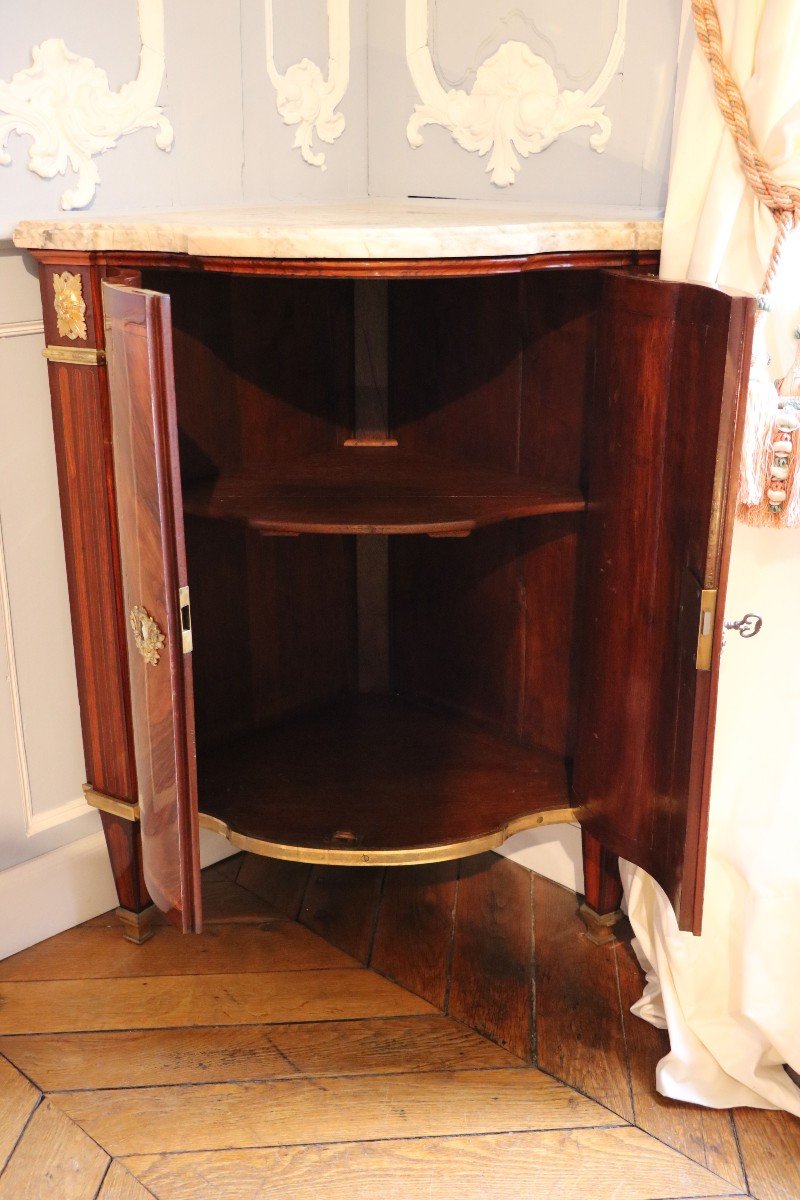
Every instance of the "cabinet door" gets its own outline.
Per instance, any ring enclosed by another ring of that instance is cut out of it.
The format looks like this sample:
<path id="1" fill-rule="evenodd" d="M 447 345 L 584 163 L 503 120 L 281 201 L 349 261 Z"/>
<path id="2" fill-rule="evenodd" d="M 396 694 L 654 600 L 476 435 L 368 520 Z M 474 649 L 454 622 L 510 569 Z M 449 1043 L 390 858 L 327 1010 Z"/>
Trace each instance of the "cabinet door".
<path id="1" fill-rule="evenodd" d="M 582 641 L 582 670 L 573 787 L 585 827 L 613 852 L 645 868 L 661 884 L 674 906 L 681 928 L 700 932 L 712 743 L 725 591 L 747 381 L 754 302 L 706 287 L 610 273 L 604 278 L 587 474 L 588 502 Z"/>
<path id="2" fill-rule="evenodd" d="M 157 293 L 103 283 L 103 297 L 124 606 L 127 624 L 132 716 L 145 880 L 153 901 L 182 931 L 199 930 L 201 918 L 191 639 L 183 625 L 188 614 L 181 591 L 187 584 L 172 356 L 169 297 Z"/>

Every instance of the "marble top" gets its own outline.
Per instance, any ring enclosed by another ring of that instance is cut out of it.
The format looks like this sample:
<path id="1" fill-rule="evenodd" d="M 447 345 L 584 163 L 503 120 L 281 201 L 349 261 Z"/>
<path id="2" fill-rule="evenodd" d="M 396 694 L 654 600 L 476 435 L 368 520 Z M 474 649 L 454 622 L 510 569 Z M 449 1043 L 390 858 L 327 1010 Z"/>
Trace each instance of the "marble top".
<path id="1" fill-rule="evenodd" d="M 15 246 L 32 249 L 144 251 L 191 255 L 299 259 L 409 259 L 532 255 L 551 252 L 605 250 L 659 250 L 663 224 L 657 212 L 594 207 L 555 211 L 509 201 L 485 203 L 422 200 L 376 201 L 313 206 L 279 205 L 271 208 L 141 214 L 131 216 L 22 221 L 13 233 Z"/>

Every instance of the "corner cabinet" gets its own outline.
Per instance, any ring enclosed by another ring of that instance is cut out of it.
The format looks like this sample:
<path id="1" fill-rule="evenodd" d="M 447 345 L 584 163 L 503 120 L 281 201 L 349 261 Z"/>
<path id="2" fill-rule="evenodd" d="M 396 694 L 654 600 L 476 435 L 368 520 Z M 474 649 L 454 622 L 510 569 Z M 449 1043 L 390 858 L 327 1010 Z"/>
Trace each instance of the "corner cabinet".
<path id="1" fill-rule="evenodd" d="M 600 932 L 619 903 L 618 854 L 646 868 L 669 894 L 683 929 L 700 929 L 714 708 L 739 441 L 753 314 L 752 300 L 652 276 L 658 255 L 629 249 L 404 259 L 237 257 L 131 249 L 38 249 L 90 802 L 100 807 L 128 937 L 144 938 L 151 901 L 184 931 L 200 929 L 198 829 L 203 824 L 252 852 L 315 863 L 399 866 L 465 856 L 499 845 L 515 831 L 575 819 L 583 826 L 588 919 Z"/>

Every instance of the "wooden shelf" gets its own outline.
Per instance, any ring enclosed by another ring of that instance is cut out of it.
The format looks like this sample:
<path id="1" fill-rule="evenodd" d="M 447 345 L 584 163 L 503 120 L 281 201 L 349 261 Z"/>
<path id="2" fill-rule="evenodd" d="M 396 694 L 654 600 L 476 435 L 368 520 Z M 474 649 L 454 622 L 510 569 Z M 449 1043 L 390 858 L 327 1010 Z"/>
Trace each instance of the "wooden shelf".
<path id="1" fill-rule="evenodd" d="M 261 475 L 222 476 L 213 481 L 186 486 L 183 507 L 192 515 L 243 523 L 264 533 L 399 534 L 464 535 L 479 527 L 517 517 L 581 510 L 586 506 L 580 493 L 551 489 L 518 476 L 406 454 L 394 447 L 352 447 L 276 465 Z"/>
<path id="2" fill-rule="evenodd" d="M 521 829 L 575 818 L 570 806 L 564 760 L 552 754 L 520 746 L 467 719 L 388 697 L 345 698 L 201 754 L 198 759 L 200 823 L 223 834 L 239 847 L 282 859 L 368 866 L 431 862 L 460 857 L 497 846 Z"/>

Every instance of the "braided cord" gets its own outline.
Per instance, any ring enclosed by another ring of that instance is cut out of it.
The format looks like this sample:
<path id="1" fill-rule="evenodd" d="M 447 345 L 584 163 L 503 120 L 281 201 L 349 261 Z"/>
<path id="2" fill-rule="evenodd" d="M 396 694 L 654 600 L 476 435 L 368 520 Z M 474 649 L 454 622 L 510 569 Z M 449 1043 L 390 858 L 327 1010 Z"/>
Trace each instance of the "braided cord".
<path id="1" fill-rule="evenodd" d="M 759 201 L 768 207 L 777 225 L 776 235 L 762 290 L 766 295 L 772 290 L 786 237 L 800 222 L 800 189 L 784 184 L 777 180 L 753 140 L 743 96 L 723 56 L 721 31 L 714 0 L 692 0 L 692 9 L 698 41 L 710 65 L 715 92 L 721 113 L 734 139 L 742 168 L 749 185 Z"/>

